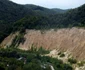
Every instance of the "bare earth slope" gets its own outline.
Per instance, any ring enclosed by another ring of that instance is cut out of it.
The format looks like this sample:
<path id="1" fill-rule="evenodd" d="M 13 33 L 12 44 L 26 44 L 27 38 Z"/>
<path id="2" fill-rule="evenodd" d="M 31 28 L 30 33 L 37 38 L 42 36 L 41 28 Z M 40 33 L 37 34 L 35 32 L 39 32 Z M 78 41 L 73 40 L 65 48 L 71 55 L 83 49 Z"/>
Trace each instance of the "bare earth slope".
<path id="1" fill-rule="evenodd" d="M 19 47 L 21 49 L 25 49 L 25 50 L 29 48 L 32 44 L 38 47 L 42 46 L 43 47 L 47 49 L 53 50 L 51 49 L 57 49 L 61 51 L 67 51 L 71 52 L 72 55 L 76 58 L 80 60 L 83 59 L 85 59 L 85 29 L 78 28 L 74 28 L 68 29 L 70 28 L 66 29 L 60 29 L 56 30 L 56 31 L 52 29 L 50 30 L 45 31 L 35 30 L 26 30 L 26 33 L 24 37 L 26 38 L 26 42 L 25 40 L 24 44 L 20 44 Z M 7 42 L 6 40 L 7 39 L 9 43 L 10 38 L 9 41 L 8 38 L 7 38 L 2 42 L 5 44 L 7 44 Z M 6 43 L 4 43 L 5 41 L 6 41 Z"/>

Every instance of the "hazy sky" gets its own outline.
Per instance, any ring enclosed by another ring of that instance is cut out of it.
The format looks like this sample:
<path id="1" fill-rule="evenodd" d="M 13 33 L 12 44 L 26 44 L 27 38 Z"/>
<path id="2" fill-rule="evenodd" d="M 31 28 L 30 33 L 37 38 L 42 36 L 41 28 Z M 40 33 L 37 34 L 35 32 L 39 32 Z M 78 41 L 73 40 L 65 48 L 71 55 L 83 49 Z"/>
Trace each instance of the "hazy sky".
<path id="1" fill-rule="evenodd" d="M 14 2 L 21 4 L 33 4 L 45 7 L 50 8 L 59 8 L 64 9 L 75 8 L 83 4 L 85 4 L 85 0 L 11 0 Z"/>

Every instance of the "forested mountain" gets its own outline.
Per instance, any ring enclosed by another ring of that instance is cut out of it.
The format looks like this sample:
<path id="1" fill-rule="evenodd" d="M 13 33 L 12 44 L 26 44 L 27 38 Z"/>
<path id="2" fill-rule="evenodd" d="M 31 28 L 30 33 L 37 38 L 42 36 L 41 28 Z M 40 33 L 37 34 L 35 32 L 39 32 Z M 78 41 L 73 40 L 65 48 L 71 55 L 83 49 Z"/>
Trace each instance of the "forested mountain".
<path id="1" fill-rule="evenodd" d="M 25 17 L 15 23 L 15 27 L 17 28 L 16 31 L 19 27 L 20 28 L 24 29 L 22 28 L 29 29 L 43 29 L 58 28 L 65 28 L 79 26 L 80 27 L 81 26 L 85 26 L 85 12 L 84 14 L 85 10 L 85 5 L 81 5 L 83 6 L 73 9 L 69 10 L 65 13 L 58 14 L 52 15 L 46 15 L 48 16 L 40 15 L 36 15 L 38 16 L 34 15 Z M 22 25 L 21 26 L 21 27 L 18 26 Z"/>
<path id="2" fill-rule="evenodd" d="M 24 6 L 16 4 L 8 0 L 0 0 L 0 41 L 4 39 L 3 38 L 7 36 L 7 34 L 8 36 L 11 31 L 11 27 L 13 23 L 14 22 L 24 17 L 28 14 L 30 14 L 30 13 Z"/>
<path id="3" fill-rule="evenodd" d="M 50 9 L 39 6 L 30 4 L 25 4 L 27 5 L 23 5 L 30 10 L 31 10 L 41 15 L 48 15 L 52 14 L 56 14 L 59 13 L 55 11 Z"/>
<path id="4" fill-rule="evenodd" d="M 8 0 L 0 0 L 0 40 L 1 42 L 4 38 L 5 37 L 10 34 L 8 33 L 11 33 L 13 24 L 13 23 L 22 18 L 28 15 L 32 15 L 35 14 L 38 15 L 36 14 L 42 15 L 53 14 L 56 12 L 52 11 L 50 13 L 50 9 L 48 9 L 41 7 L 37 6 L 39 7 L 35 6 L 32 8 L 32 6 L 28 5 L 30 6 L 26 5 L 20 5 L 12 2 Z M 36 7 L 36 10 L 34 10 L 34 7 Z M 45 13 L 46 12 L 48 13 Z"/>
<path id="5" fill-rule="evenodd" d="M 24 6 L 20 5 L 19 5 L 8 0 L 0 0 L 0 20 L 5 21 L 9 22 L 7 21 L 11 22 L 15 21 L 23 17 L 28 14 L 29 14 L 29 12 Z"/>
<path id="6" fill-rule="evenodd" d="M 20 5 L 12 2 L 8 0 L 0 0 L 0 41 L 1 41 L 12 32 L 18 30 L 22 30 L 20 31 L 27 29 L 43 29 L 58 28 L 72 27 L 77 26 L 85 26 L 85 5 L 83 5 L 80 7 L 73 9 L 71 9 L 67 11 L 59 9 L 53 10 L 54 9 L 49 9 L 42 7 L 34 5 Z"/>
<path id="7" fill-rule="evenodd" d="M 33 10 L 33 14 L 35 12 L 39 12 L 37 11 L 42 12 L 42 14 L 46 12 L 49 12 L 50 14 L 55 13 L 49 9 L 38 6 L 34 5 L 20 5 L 12 2 L 8 0 L 0 0 L 0 20 L 4 21 L 4 20 L 8 22 L 9 21 L 10 22 L 14 22 L 24 17 L 25 17 L 25 16 L 30 14 L 30 16 Z"/>
<path id="8" fill-rule="evenodd" d="M 54 10 L 56 12 L 60 13 L 64 13 L 68 11 L 68 10 L 69 9 L 65 10 L 60 9 L 56 8 L 51 9 Z"/>

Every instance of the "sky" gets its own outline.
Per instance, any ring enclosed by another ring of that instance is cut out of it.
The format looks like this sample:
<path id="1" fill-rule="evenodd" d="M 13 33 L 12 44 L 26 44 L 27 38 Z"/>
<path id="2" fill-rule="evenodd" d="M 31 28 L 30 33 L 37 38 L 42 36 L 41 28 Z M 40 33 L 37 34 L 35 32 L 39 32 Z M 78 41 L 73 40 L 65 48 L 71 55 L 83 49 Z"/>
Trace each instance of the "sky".
<path id="1" fill-rule="evenodd" d="M 54 8 L 67 9 L 75 8 L 80 6 L 84 4 L 85 4 L 85 0 L 10 0 L 12 1 L 19 4 L 32 4 L 42 6 L 48 8 Z"/>

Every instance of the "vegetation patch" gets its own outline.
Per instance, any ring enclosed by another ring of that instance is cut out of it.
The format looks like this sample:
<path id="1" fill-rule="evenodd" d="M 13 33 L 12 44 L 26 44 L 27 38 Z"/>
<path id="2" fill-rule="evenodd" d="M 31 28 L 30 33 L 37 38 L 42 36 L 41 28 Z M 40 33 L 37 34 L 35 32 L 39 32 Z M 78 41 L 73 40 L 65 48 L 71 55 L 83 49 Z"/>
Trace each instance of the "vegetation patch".
<path id="1" fill-rule="evenodd" d="M 61 57 L 65 57 L 65 54 L 61 52 L 60 52 L 57 54 Z"/>
<path id="2" fill-rule="evenodd" d="M 79 67 L 81 67 L 85 65 L 85 61 L 80 61 L 82 62 L 77 63 Z"/>
<path id="3" fill-rule="evenodd" d="M 18 33 L 20 34 L 16 35 L 14 39 L 13 39 L 11 44 L 10 47 L 14 47 L 14 48 L 18 47 L 20 43 L 23 44 L 24 44 L 25 40 L 24 35 L 24 33 Z"/>
<path id="4" fill-rule="evenodd" d="M 27 51 L 25 51 L 15 48 L 9 48 L 5 49 L 0 49 L 0 70 L 51 70 L 51 69 L 50 65 L 54 67 L 55 70 L 73 70 L 72 66 L 71 66 L 68 64 L 63 63 L 63 61 L 58 59 L 47 56 L 41 56 L 42 52 L 42 50 L 36 51 L 31 49 Z"/>
<path id="5" fill-rule="evenodd" d="M 69 58 L 68 61 L 70 64 L 76 64 L 77 62 L 77 60 L 72 58 Z"/>

